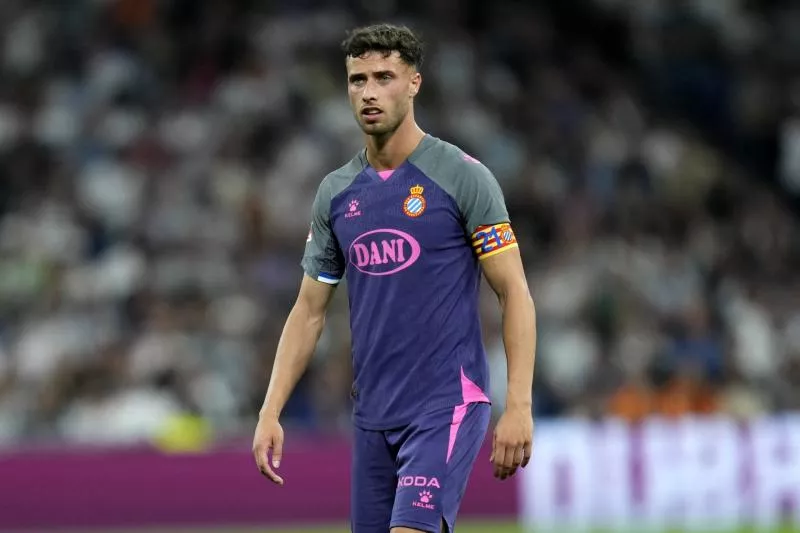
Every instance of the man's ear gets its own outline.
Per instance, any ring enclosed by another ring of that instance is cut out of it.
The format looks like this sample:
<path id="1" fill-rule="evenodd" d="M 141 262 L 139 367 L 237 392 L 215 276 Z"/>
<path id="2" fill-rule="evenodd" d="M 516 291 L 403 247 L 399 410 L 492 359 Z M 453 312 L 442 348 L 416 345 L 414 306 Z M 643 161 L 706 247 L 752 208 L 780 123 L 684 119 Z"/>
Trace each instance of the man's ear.
<path id="1" fill-rule="evenodd" d="M 422 80 L 422 76 L 419 72 L 415 72 L 411 78 L 411 83 L 409 89 L 409 96 L 413 98 L 418 94 L 421 84 Z"/>

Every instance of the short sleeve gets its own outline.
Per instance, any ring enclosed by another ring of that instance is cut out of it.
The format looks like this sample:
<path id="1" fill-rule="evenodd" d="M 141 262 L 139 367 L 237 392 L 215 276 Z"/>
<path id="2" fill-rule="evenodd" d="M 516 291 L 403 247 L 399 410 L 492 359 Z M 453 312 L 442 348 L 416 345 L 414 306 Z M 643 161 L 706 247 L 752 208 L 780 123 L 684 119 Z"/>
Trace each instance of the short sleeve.
<path id="1" fill-rule="evenodd" d="M 330 218 L 330 208 L 331 198 L 330 189 L 325 179 L 318 189 L 313 205 L 310 228 L 301 265 L 308 276 L 318 281 L 334 285 L 339 283 L 344 274 L 344 259 L 337 241 L 333 233 Z"/>
<path id="2" fill-rule="evenodd" d="M 501 187 L 492 173 L 482 164 L 468 157 L 462 167 L 464 170 L 458 184 L 457 200 L 463 218 L 465 233 L 469 235 L 476 255 L 481 260 L 518 246 L 507 209 Z"/>

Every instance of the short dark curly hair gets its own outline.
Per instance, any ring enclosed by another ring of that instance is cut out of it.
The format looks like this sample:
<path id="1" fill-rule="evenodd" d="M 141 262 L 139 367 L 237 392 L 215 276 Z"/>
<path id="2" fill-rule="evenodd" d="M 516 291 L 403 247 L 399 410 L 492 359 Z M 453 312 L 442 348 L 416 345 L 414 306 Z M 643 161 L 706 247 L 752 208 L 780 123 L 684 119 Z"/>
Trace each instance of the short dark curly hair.
<path id="1" fill-rule="evenodd" d="M 342 51 L 349 57 L 359 57 L 368 52 L 380 52 L 387 56 L 394 52 L 398 52 L 402 60 L 407 64 L 414 67 L 418 70 L 421 68 L 425 54 L 423 41 L 412 30 L 405 26 L 384 23 L 357 28 L 349 32 L 347 37 L 341 44 Z"/>

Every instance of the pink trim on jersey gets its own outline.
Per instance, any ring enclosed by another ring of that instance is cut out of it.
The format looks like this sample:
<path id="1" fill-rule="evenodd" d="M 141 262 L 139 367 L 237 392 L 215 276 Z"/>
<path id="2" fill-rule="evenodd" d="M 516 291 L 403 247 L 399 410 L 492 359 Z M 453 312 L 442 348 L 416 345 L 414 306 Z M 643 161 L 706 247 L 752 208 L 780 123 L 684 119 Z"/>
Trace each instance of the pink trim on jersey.
<path id="1" fill-rule="evenodd" d="M 462 403 L 454 408 L 453 418 L 451 424 L 446 462 L 448 462 L 452 454 L 459 429 L 466 414 L 468 406 L 473 403 L 489 403 L 490 401 L 484 392 L 472 381 L 465 375 L 462 366 L 461 371 Z"/>
<path id="2" fill-rule="evenodd" d="M 467 412 L 468 404 L 462 404 L 455 407 L 454 410 L 450 431 L 448 449 L 446 458 L 446 462 L 449 462 L 453 450 L 455 446 L 455 443 L 459 429 Z"/>
<path id="3" fill-rule="evenodd" d="M 394 170 L 395 169 L 389 169 L 387 170 L 377 171 L 378 174 L 384 181 L 388 179 L 393 174 Z"/>
<path id="4" fill-rule="evenodd" d="M 462 366 L 461 371 L 461 383 L 463 399 L 464 404 L 487 402 L 485 403 L 491 402 L 478 385 L 473 382 L 466 376 Z"/>

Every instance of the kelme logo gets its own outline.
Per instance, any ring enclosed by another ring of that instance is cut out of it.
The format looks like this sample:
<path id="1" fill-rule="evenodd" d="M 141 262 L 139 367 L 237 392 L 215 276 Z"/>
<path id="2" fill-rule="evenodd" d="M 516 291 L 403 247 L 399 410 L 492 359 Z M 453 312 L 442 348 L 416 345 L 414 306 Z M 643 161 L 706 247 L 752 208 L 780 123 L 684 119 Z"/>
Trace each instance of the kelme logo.
<path id="1" fill-rule="evenodd" d="M 356 238 L 351 245 L 349 251 L 349 260 L 356 269 L 368 275 L 382 276 L 394 274 L 403 270 L 414 264 L 420 256 L 421 250 L 420 246 L 414 237 L 407 233 L 396 229 L 377 229 L 365 233 Z"/>

